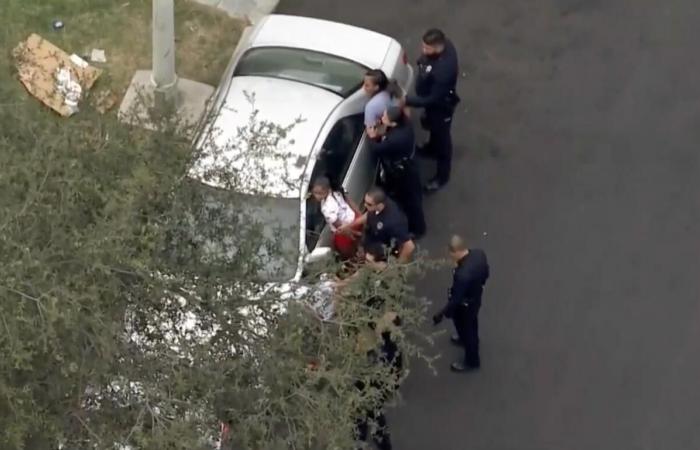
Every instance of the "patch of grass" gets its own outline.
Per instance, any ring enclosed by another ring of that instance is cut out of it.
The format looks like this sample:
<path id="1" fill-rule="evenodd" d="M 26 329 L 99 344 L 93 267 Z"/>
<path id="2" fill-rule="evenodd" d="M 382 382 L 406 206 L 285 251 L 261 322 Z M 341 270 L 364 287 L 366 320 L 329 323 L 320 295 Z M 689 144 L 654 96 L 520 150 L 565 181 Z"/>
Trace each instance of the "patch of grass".
<path id="1" fill-rule="evenodd" d="M 103 74 L 92 89 L 92 93 L 109 90 L 120 97 L 124 94 L 135 70 L 151 68 L 151 0 L 1 0 L 0 27 L 0 43 L 2 50 L 0 57 L 0 65 L 3 69 L 0 75 L 0 103 L 5 104 L 20 101 L 29 96 L 15 77 L 14 64 L 11 54 L 12 49 L 31 33 L 39 34 L 67 52 L 85 56 L 94 48 L 105 49 L 107 63 L 90 63 L 103 69 Z M 235 19 L 214 8 L 195 3 L 190 0 L 175 0 L 176 42 L 176 70 L 179 76 L 216 86 L 245 25 L 242 20 Z M 52 21 L 57 19 L 63 21 L 65 25 L 64 30 L 56 31 L 52 29 Z"/>

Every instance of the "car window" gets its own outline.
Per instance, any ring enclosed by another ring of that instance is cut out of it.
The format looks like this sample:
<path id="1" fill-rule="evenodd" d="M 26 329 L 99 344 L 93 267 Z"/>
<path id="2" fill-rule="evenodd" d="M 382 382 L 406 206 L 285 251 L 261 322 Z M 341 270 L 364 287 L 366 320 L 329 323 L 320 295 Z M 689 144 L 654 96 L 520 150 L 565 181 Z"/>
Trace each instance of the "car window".
<path id="1" fill-rule="evenodd" d="M 363 115 L 358 113 L 357 115 L 347 116 L 341 119 L 336 123 L 326 139 L 322 148 L 319 154 L 313 171 L 313 175 L 318 176 L 325 175 L 338 185 L 342 184 L 344 178 L 360 141 L 364 132 Z"/>
<path id="2" fill-rule="evenodd" d="M 310 84 L 346 97 L 357 90 L 360 86 L 367 68 L 355 62 L 331 55 L 302 49 L 279 47 L 261 47 L 249 50 L 240 59 L 235 69 L 234 76 L 263 76 L 287 79 Z"/>
<path id="3" fill-rule="evenodd" d="M 329 178 L 333 186 L 341 186 L 349 168 L 364 132 L 363 114 L 358 114 L 341 118 L 334 126 L 327 138 L 319 154 L 312 172 L 311 182 L 321 175 Z M 315 247 L 319 237 L 325 226 L 325 220 L 320 210 L 320 205 L 311 197 L 307 202 L 306 215 L 307 236 L 306 241 L 307 247 L 310 251 Z"/>

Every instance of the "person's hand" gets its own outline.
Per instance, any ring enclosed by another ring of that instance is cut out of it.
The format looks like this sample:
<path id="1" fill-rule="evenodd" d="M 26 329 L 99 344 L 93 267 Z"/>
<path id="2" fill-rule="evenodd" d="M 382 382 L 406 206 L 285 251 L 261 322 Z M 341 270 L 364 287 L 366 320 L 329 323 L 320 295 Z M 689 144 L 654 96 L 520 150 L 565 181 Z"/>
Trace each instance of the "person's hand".
<path id="1" fill-rule="evenodd" d="M 340 226 L 336 228 L 336 232 L 342 234 L 342 235 L 351 236 L 353 235 L 353 223 L 349 223 L 351 224 L 345 224 Z"/>
<path id="2" fill-rule="evenodd" d="M 367 127 L 367 133 L 368 137 L 372 139 L 376 139 L 379 135 L 379 133 L 378 129 L 376 125 L 371 126 Z"/>
<path id="3" fill-rule="evenodd" d="M 442 312 L 435 314 L 432 319 L 433 320 L 433 324 L 436 325 L 440 324 L 442 321 L 444 316 Z"/>
<path id="4" fill-rule="evenodd" d="M 345 236 L 352 237 L 353 235 L 352 230 L 349 225 L 344 225 L 336 229 L 337 233 L 338 233 Z"/>
<path id="5" fill-rule="evenodd" d="M 374 126 L 373 133 L 370 137 L 375 140 L 380 141 L 386 136 L 387 130 L 387 126 L 380 122 L 378 124 Z"/>

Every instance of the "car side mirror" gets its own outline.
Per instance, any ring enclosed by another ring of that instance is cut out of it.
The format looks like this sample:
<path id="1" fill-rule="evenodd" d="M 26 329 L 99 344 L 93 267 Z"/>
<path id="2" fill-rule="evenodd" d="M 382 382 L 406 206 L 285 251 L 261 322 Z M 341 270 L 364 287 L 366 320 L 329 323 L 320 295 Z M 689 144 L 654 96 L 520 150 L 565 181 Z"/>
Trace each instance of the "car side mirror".
<path id="1" fill-rule="evenodd" d="M 321 262 L 329 259 L 332 257 L 333 251 L 330 247 L 316 247 L 313 251 L 306 255 L 305 262 L 310 264 L 315 263 Z"/>

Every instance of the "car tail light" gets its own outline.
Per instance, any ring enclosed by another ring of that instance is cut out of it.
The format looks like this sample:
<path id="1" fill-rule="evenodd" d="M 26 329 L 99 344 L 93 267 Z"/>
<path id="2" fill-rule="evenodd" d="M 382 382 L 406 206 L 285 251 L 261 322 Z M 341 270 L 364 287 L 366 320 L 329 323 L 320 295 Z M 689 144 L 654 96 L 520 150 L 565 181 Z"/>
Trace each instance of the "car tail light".
<path id="1" fill-rule="evenodd" d="M 408 57 L 406 51 L 402 51 L 402 60 L 404 65 L 407 65 L 408 63 Z"/>

